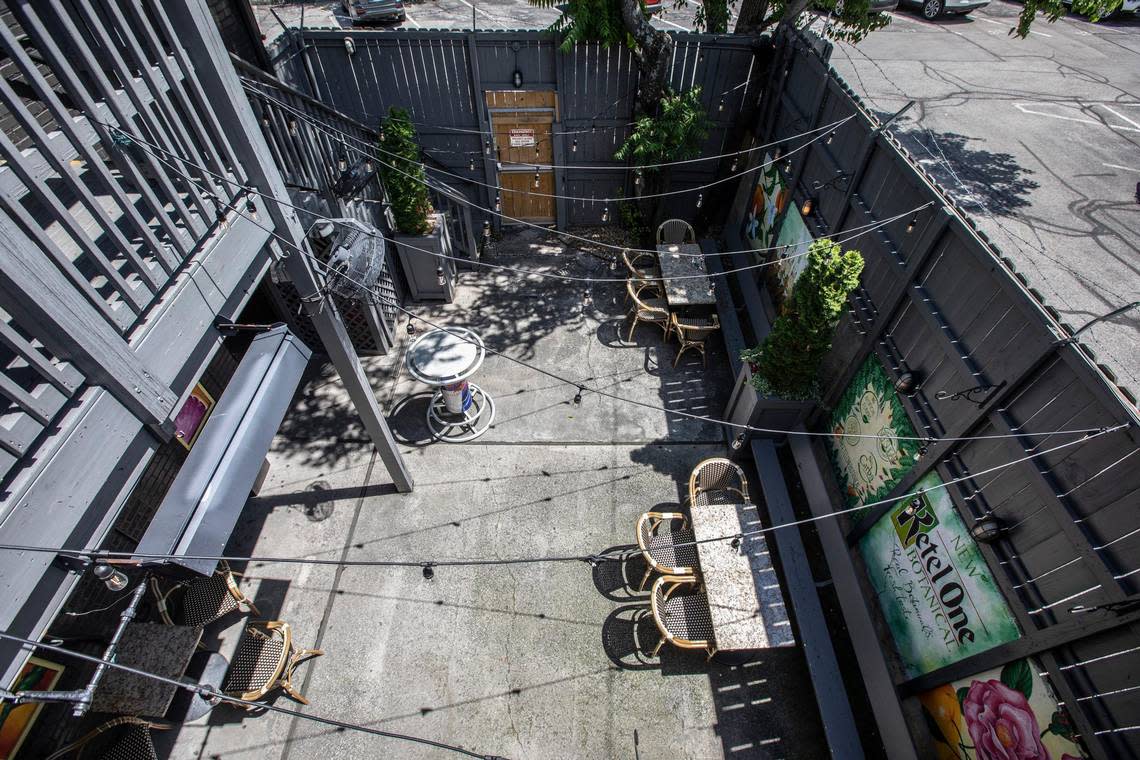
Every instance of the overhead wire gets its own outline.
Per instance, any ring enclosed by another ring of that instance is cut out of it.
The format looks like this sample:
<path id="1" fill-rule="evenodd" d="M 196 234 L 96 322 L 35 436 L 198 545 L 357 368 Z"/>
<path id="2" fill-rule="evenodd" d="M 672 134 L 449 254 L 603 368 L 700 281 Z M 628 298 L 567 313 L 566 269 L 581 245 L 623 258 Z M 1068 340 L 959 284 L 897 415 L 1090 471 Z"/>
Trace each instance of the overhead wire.
<path id="1" fill-rule="evenodd" d="M 834 129 L 855 118 L 854 113 L 831 124 L 788 137 L 778 142 L 785 142 L 812 135 L 812 139 L 787 151 L 781 156 L 703 184 L 684 189 L 640 194 L 634 197 L 614 196 L 579 196 L 550 193 L 529 189 L 506 188 L 421 162 L 416 162 L 377 146 L 369 149 L 379 153 L 370 153 L 360 148 L 353 148 L 342 141 L 342 145 L 375 160 L 381 161 L 394 170 L 399 171 L 392 162 L 401 161 L 420 167 L 427 171 L 493 190 L 499 193 L 513 193 L 530 196 L 550 198 L 596 204 L 606 204 L 697 193 L 764 169 L 771 165 L 789 160 L 790 156 L 807 149 L 815 142 L 825 137 Z M 322 126 L 311 116 L 269 96 L 264 96 L 269 100 L 305 119 L 311 126 L 341 132 L 335 128 Z M 534 167 L 537 171 L 544 166 L 554 166 L 530 162 L 515 162 L 516 166 Z M 694 161 L 688 160 L 651 165 L 655 167 L 662 167 Z M 617 167 L 626 170 L 639 170 L 651 167 Z M 572 165 L 561 168 L 576 168 Z"/>
<path id="2" fill-rule="evenodd" d="M 569 386 L 615 400 L 668 414 L 689 418 L 741 430 L 771 434 L 870 439 L 905 440 L 917 441 L 928 445 L 945 441 L 964 441 L 1015 438 L 1025 437 L 1025 432 L 950 437 L 881 435 L 862 433 L 845 433 L 787 430 L 757 427 L 728 420 L 722 420 L 679 410 L 674 410 L 611 393 L 604 390 L 590 387 L 514 357 L 504 352 L 479 343 L 486 351 Z M 155 156 L 160 161 L 238 215 L 267 232 L 288 248 L 295 251 L 321 268 L 354 284 L 363 291 L 379 299 L 388 306 L 464 342 L 476 344 L 472 338 L 456 332 L 412 312 L 401 305 L 388 299 L 379 291 L 333 269 L 329 265 L 269 227 L 265 227 L 250 215 L 241 211 L 236 204 L 224 201 L 194 178 L 173 166 L 165 159 Z M 1032 435 L 1090 434 L 1104 429 L 1103 427 L 1053 431 L 1035 431 Z M 278 202 L 274 197 L 261 195 L 268 200 Z M 183 159 L 186 164 L 196 165 Z M 279 202 L 286 207 L 288 202 Z"/>
<path id="3" fill-rule="evenodd" d="M 605 282 L 625 282 L 627 277 L 584 277 L 504 265 L 439 252 L 400 241 L 399 245 L 407 249 L 435 257 L 489 269 L 512 272 L 520 275 L 567 281 L 592 283 Z M 285 201 L 189 161 L 109 124 L 104 125 L 121 134 L 220 181 L 284 207 L 304 213 L 319 221 L 324 221 L 340 226 L 348 225 L 343 220 L 320 215 L 307 208 Z M 807 250 L 768 261 L 709 272 L 705 271 L 683 275 L 664 275 L 656 280 L 667 281 L 725 277 L 740 272 L 760 269 L 807 256 Z M 837 237 L 834 242 L 838 244 L 846 243 L 920 211 L 934 204 L 927 203 L 883 220 L 851 228 L 845 231 L 845 237 Z M 694 259 L 726 255 L 734 252 L 688 253 L 679 251 L 670 255 Z M 363 234 L 393 243 L 397 241 L 378 232 L 364 232 Z M 748 249 L 752 252 L 779 250 L 788 246 L 778 246 L 773 248 Z M 172 167 L 174 171 L 187 180 L 194 181 L 191 176 Z M 146 152 L 170 166 L 162 157 L 151 151 Z M 635 251 L 626 247 L 623 251 Z"/>
<path id="4" fill-rule="evenodd" d="M 368 559 L 321 559 L 305 557 L 286 557 L 251 555 L 198 555 L 130 552 L 0 544 L 0 551 L 59 554 L 113 565 L 134 566 L 165 560 L 247 562 L 265 564 L 303 564 L 317 566 L 429 568 L 450 567 L 470 567 L 570 562 L 584 562 L 594 565 L 603 562 L 622 561 L 629 550 L 615 550 L 591 553 L 500 558 Z M 806 517 L 739 532 L 676 543 L 677 547 L 693 546 L 767 534 L 778 530 L 791 528 L 903 501 L 1003 470 L 1125 428 L 1125 423 L 1092 431 L 1079 438 L 974 472 L 943 481 L 934 486 L 919 488 L 898 495 Z"/>
<path id="5" fill-rule="evenodd" d="M 420 183 L 471 209 L 501 218 L 506 221 L 547 232 L 552 232 L 548 226 L 516 218 L 479 205 L 466 197 L 448 192 L 415 175 L 393 167 L 397 173 Z M 140 143 L 174 158 L 185 165 L 192 166 L 205 174 L 233 184 L 232 180 L 217 174 L 123 129 L 114 124 L 99 122 L 100 124 Z M 558 236 L 566 239 L 579 240 L 592 246 L 631 253 L 658 253 L 657 248 L 651 249 L 613 244 L 594 240 L 566 231 L 557 231 Z M 788 246 L 777 246 L 750 248 L 709 253 L 680 253 L 680 255 L 692 258 L 727 255 L 742 253 L 752 254 L 782 250 Z M 329 134 L 334 133 L 357 139 L 334 128 L 326 127 L 318 122 L 308 122 L 313 126 Z M 885 221 L 875 222 L 850 229 L 858 231 L 862 227 L 880 227 L 897 219 L 893 218 Z M 931 201 L 916 207 L 900 216 L 919 212 L 936 204 Z M 339 141 L 342 145 L 371 159 L 383 160 Z"/>
<path id="6" fill-rule="evenodd" d="M 483 760 L 503 760 L 497 756 L 473 751 L 465 748 L 426 738 L 393 732 L 283 707 L 270 702 L 257 702 L 228 695 L 210 686 L 187 682 L 182 680 L 168 677 L 118 662 L 67 649 L 58 645 L 37 641 L 2 631 L 0 638 L 35 649 L 42 649 L 159 682 L 191 692 L 211 701 L 223 702 L 247 708 L 262 709 L 322 724 L 340 729 L 356 731 L 392 739 L 425 745 Z M 8 692 L 13 695 L 19 692 Z"/>

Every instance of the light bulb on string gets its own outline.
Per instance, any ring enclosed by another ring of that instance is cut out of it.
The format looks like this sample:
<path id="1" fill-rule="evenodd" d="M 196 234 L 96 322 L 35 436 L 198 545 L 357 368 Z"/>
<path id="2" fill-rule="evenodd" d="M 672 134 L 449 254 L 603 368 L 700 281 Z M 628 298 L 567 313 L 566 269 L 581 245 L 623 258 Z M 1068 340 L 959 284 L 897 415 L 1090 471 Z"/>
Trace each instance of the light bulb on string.
<path id="1" fill-rule="evenodd" d="M 438 284 L 442 287 L 446 285 L 446 279 L 443 267 L 440 265 L 437 269 L 437 278 Z"/>
<path id="2" fill-rule="evenodd" d="M 738 158 L 734 157 L 730 166 L 730 172 L 735 173 L 738 168 Z"/>
<path id="3" fill-rule="evenodd" d="M 836 130 L 832 130 L 832 131 L 828 133 L 825 144 L 831 144 L 834 137 L 836 133 Z"/>
<path id="4" fill-rule="evenodd" d="M 578 141 L 576 138 L 572 140 L 571 152 L 576 154 L 578 147 Z"/>
<path id="5" fill-rule="evenodd" d="M 635 187 L 640 186 L 642 177 L 642 174 L 640 170 L 635 171 L 634 183 Z"/>
<path id="6" fill-rule="evenodd" d="M 604 224 L 609 221 L 609 208 L 607 204 L 603 210 L 601 220 Z"/>
<path id="7" fill-rule="evenodd" d="M 917 223 L 917 215 L 914 215 L 908 223 L 906 227 L 906 233 L 909 234 L 913 232 Z"/>
<path id="8" fill-rule="evenodd" d="M 617 258 L 616 256 L 609 261 L 609 267 L 610 271 L 617 271 Z"/>
<path id="9" fill-rule="evenodd" d="M 372 173 L 374 170 L 374 165 L 372 159 L 365 160 L 365 169 L 367 173 Z"/>
<path id="10" fill-rule="evenodd" d="M 483 236 L 486 241 L 490 241 L 492 231 L 491 230 L 491 225 L 489 221 L 483 221 Z"/>
<path id="11" fill-rule="evenodd" d="M 596 132 L 596 123 L 592 122 L 590 132 L 591 130 L 591 134 L 595 134 Z"/>
<path id="12" fill-rule="evenodd" d="M 413 321 L 409 316 L 409 319 L 406 328 L 407 335 L 411 338 L 414 338 L 416 335 L 416 328 Z"/>
<path id="13" fill-rule="evenodd" d="M 576 405 L 580 405 L 582 402 L 583 387 L 579 385 L 577 391 L 573 399 L 573 403 Z"/>
<path id="14" fill-rule="evenodd" d="M 382 125 L 379 131 L 379 140 L 382 144 L 385 140 L 385 131 Z"/>
<path id="15" fill-rule="evenodd" d="M 297 136 L 297 122 L 291 118 L 288 123 L 288 129 L 290 136 L 295 137 Z"/>
<path id="16" fill-rule="evenodd" d="M 489 138 L 485 140 L 485 154 L 490 156 L 492 149 L 492 144 Z"/>
<path id="17" fill-rule="evenodd" d="M 536 170 L 534 177 L 534 188 L 537 189 L 540 187 L 540 173 Z"/>
<path id="18" fill-rule="evenodd" d="M 725 109 L 725 100 L 722 96 L 718 104 L 718 111 L 722 113 Z"/>
<path id="19" fill-rule="evenodd" d="M 699 193 L 696 200 L 696 208 L 700 209 L 703 203 L 703 193 Z"/>
<path id="20" fill-rule="evenodd" d="M 501 196 L 496 193 L 495 204 L 494 208 L 496 212 L 501 212 Z"/>
<path id="21" fill-rule="evenodd" d="M 337 158 L 337 165 L 338 171 L 342 173 L 347 170 L 347 160 L 345 156 L 342 155 Z"/>
<path id="22" fill-rule="evenodd" d="M 250 216 L 256 218 L 257 208 L 255 201 L 251 198 L 247 198 L 245 205 L 247 211 Z"/>
<path id="23" fill-rule="evenodd" d="M 469 159 L 469 171 L 474 171 L 475 169 L 475 163 L 473 157 Z"/>

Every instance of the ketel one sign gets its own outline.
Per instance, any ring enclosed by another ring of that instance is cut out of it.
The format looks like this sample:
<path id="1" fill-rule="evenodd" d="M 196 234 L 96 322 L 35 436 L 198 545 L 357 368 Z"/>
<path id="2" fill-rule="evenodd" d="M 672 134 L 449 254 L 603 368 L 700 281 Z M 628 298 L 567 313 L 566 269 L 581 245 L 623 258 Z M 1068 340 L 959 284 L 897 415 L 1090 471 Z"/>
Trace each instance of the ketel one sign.
<path id="1" fill-rule="evenodd" d="M 909 678 L 926 673 L 1020 636 L 1018 627 L 989 569 L 936 473 L 930 473 L 915 484 L 923 491 L 917 496 L 901 501 L 869 529 L 859 542 L 859 549 Z"/>

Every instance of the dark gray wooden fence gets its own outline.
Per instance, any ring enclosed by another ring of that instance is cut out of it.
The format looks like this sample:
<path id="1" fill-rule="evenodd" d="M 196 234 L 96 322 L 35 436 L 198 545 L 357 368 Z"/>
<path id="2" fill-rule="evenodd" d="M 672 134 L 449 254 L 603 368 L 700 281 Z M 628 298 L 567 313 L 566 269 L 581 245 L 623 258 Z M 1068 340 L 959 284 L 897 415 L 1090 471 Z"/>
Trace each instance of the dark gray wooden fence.
<path id="1" fill-rule="evenodd" d="M 934 437 L 1013 435 L 1009 438 L 935 444 L 892 493 L 907 493 L 932 468 L 948 481 L 1069 441 L 1046 431 L 1128 425 L 1127 429 L 950 487 L 954 502 L 968 524 L 990 510 L 1011 528 L 1002 541 L 980 546 L 1023 631 L 1023 638 L 896 686 L 905 696 L 1033 654 L 1074 719 L 1084 744 L 1100 758 L 1136 757 L 1140 750 L 1140 680 L 1140 509 L 1140 432 L 1135 405 L 1110 379 L 1083 345 L 1066 340 L 1073 328 L 1059 323 L 1055 314 L 893 138 L 877 130 L 878 121 L 826 62 L 826 47 L 796 35 L 781 40 L 759 133 L 765 140 L 789 139 L 810 128 L 855 114 L 829 144 L 821 140 L 793 158 L 794 203 L 816 195 L 819 200 L 810 221 L 817 236 L 834 235 L 899 214 L 930 200 L 936 205 L 918 214 L 914 230 L 907 233 L 909 215 L 849 244 L 863 252 L 866 264 L 861 284 L 839 329 L 826 368 L 824 407 L 835 403 L 864 359 L 874 353 L 895 377 L 908 370 L 921 380 L 917 392 L 903 400 L 914 429 Z M 887 510 L 882 506 L 846 529 L 852 544 Z M 938 398 L 938 391 L 952 392 L 977 386 L 994 386 L 971 401 Z M 843 504 L 833 483 L 834 504 Z"/>
<path id="2" fill-rule="evenodd" d="M 555 171 L 555 194 L 586 199 L 634 195 L 633 179 L 612 154 L 628 135 L 638 75 L 629 49 L 585 44 L 563 53 L 550 33 L 527 31 L 493 32 L 293 30 L 283 41 L 276 65 L 279 78 L 364 124 L 376 125 L 391 105 L 410 109 L 424 150 L 447 169 L 434 174 L 486 209 L 494 206 L 496 181 L 495 164 L 483 151 L 489 126 L 483 92 L 516 89 L 511 77 L 517 69 L 523 76 L 522 90 L 556 90 L 559 98 L 554 144 Z M 682 92 L 698 85 L 713 124 L 704 152 L 707 156 L 720 153 L 741 109 L 755 106 L 761 93 L 750 82 L 755 59 L 750 39 L 683 33 L 675 35 L 677 44 L 670 75 L 672 88 Z M 602 225 L 603 203 L 587 200 L 565 200 L 557 203 L 559 225 Z M 673 189 L 685 189 L 713 181 L 722 170 L 715 161 L 693 164 L 672 174 Z M 666 198 L 665 213 L 686 218 L 694 217 L 697 191 Z M 574 169 L 573 164 L 607 166 L 601 169 Z M 610 223 L 616 223 L 619 215 L 610 208 Z"/>

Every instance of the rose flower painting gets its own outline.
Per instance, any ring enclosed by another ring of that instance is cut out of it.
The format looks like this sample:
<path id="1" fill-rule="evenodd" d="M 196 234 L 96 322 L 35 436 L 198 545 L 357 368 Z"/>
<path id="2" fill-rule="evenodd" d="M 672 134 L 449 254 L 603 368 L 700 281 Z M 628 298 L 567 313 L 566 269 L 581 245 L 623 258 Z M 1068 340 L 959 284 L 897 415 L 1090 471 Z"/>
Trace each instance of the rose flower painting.
<path id="1" fill-rule="evenodd" d="M 939 760 L 1078 760 L 1086 756 L 1075 738 L 1073 727 L 1029 659 L 1008 664 L 1002 668 L 933 689 L 919 696 Z"/>

